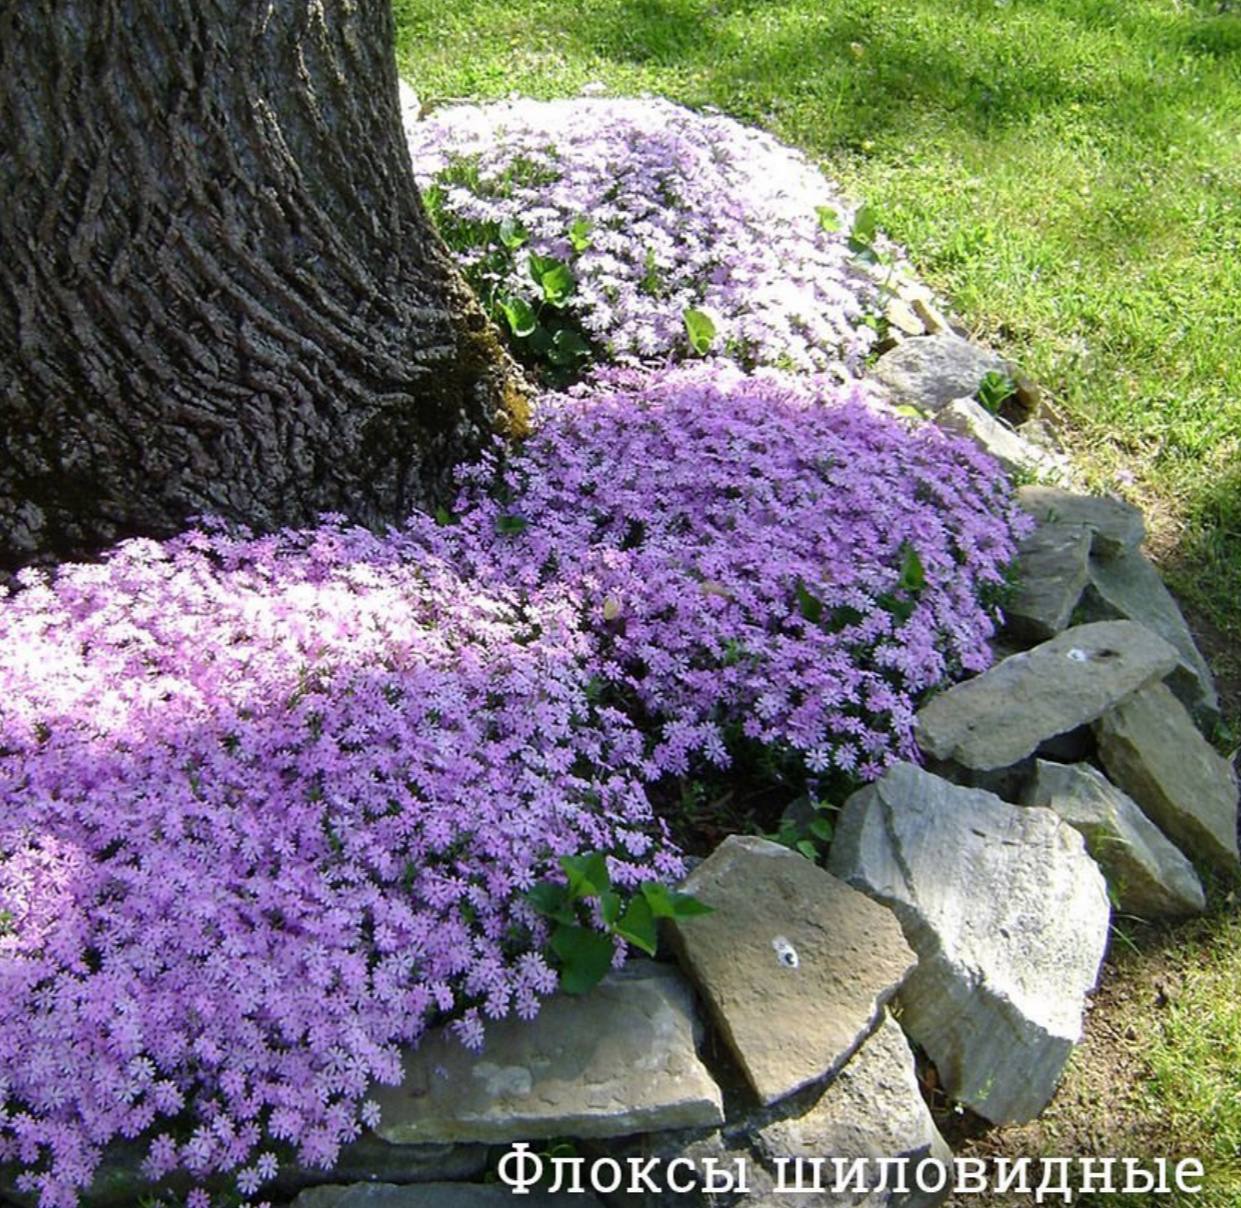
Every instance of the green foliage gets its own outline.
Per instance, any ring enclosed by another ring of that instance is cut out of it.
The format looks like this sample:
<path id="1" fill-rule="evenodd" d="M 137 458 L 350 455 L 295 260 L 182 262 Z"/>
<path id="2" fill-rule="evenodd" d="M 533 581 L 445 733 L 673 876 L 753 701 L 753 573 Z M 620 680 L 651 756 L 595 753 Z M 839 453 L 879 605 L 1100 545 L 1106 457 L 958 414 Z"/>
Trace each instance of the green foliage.
<path id="1" fill-rule="evenodd" d="M 840 230 L 841 224 L 839 216 L 834 208 L 826 206 L 815 207 L 820 228 L 826 233 L 833 233 Z"/>
<path id="2" fill-rule="evenodd" d="M 700 356 L 705 355 L 709 350 L 716 336 L 716 326 L 712 318 L 704 311 L 693 308 L 686 308 L 683 312 L 683 318 L 686 328 L 690 345 L 694 352 Z"/>
<path id="3" fill-rule="evenodd" d="M 521 222 L 508 217 L 498 223 L 462 222 L 442 206 L 442 188 L 456 183 L 482 193 L 489 192 L 481 187 L 476 166 L 465 160 L 455 165 L 422 193 L 429 212 L 446 244 L 455 251 L 486 249 L 465 275 L 502 331 L 508 334 L 514 352 L 525 365 L 538 371 L 548 385 L 561 385 L 575 377 L 592 355 L 592 347 L 573 315 L 571 305 L 577 282 L 569 262 L 528 251 L 529 233 Z M 500 293 L 495 282 L 506 277 L 519 254 L 526 255 L 531 294 Z M 581 215 L 570 224 L 566 234 L 576 255 L 591 247 L 591 220 Z M 503 180 L 488 191 L 502 196 L 507 190 Z"/>
<path id="4" fill-rule="evenodd" d="M 992 414 L 998 414 L 1005 403 L 1016 394 L 1016 384 L 1009 375 L 992 369 L 986 373 L 980 381 L 976 396 L 981 405 Z"/>
<path id="5" fill-rule="evenodd" d="M 834 832 L 834 821 L 832 816 L 840 807 L 808 795 L 795 801 L 782 819 L 779 828 L 765 837 L 798 853 L 815 863 L 820 863 L 830 847 Z"/>
<path id="6" fill-rule="evenodd" d="M 549 940 L 549 953 L 559 972 L 561 988 L 569 994 L 582 994 L 597 984 L 611 968 L 615 939 L 620 939 L 653 956 L 658 946 L 658 919 L 685 919 L 710 913 L 711 908 L 694 897 L 654 881 L 642 882 L 634 893 L 625 895 L 613 887 L 604 854 L 594 852 L 575 856 L 562 856 L 558 861 L 566 882 L 547 880 L 536 883 L 525 895 L 531 906 L 553 924 Z M 585 924 L 590 921 L 586 913 L 591 902 L 596 902 L 605 931 Z"/>

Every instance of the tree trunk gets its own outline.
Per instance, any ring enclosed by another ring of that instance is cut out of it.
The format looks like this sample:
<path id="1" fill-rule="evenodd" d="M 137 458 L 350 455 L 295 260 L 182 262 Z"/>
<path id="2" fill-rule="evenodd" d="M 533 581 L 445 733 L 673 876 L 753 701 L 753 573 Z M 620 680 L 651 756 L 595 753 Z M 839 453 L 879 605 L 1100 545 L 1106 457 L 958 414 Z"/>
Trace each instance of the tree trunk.
<path id="1" fill-rule="evenodd" d="M 390 0 L 4 0 L 0 15 L 0 567 L 11 568 L 39 555 L 81 556 L 127 534 L 170 535 L 193 513 L 211 512 L 266 528 L 309 522 L 326 510 L 377 526 L 445 497 L 452 467 L 493 430 L 519 430 L 525 418 L 522 382 L 431 227 L 416 191 L 400 122 Z"/>

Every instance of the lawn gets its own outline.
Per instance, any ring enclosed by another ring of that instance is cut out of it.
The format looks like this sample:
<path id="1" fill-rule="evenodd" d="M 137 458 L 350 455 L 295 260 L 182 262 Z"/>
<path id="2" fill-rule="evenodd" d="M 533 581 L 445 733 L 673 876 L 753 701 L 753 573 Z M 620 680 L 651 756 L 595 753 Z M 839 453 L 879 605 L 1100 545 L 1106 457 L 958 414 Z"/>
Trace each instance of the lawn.
<path id="1" fill-rule="evenodd" d="M 1095 488 L 1120 492 L 1148 509 L 1154 553 L 1211 642 L 1235 728 L 1241 627 L 1241 66 L 1241 12 L 1234 0 L 605 0 L 585 6 L 567 0 L 395 0 L 400 68 L 426 104 L 521 94 L 546 97 L 573 94 L 589 83 L 619 94 L 654 92 L 693 106 L 713 105 L 801 147 L 851 194 L 870 203 L 883 226 L 980 339 L 1004 352 L 1044 386 L 1063 421 L 1063 435 Z M 1147 1076 L 1141 1094 L 1177 1149 L 1234 1170 L 1241 1133 L 1241 1081 L 1235 1074 L 1241 1026 L 1235 1005 L 1241 970 L 1235 913 L 1219 892 L 1216 913 L 1165 951 L 1190 953 L 1179 1007 L 1155 1027 L 1142 993 L 1118 994 L 1109 1023 L 1139 1051 Z M 1117 978 L 1146 963 L 1118 955 Z"/>

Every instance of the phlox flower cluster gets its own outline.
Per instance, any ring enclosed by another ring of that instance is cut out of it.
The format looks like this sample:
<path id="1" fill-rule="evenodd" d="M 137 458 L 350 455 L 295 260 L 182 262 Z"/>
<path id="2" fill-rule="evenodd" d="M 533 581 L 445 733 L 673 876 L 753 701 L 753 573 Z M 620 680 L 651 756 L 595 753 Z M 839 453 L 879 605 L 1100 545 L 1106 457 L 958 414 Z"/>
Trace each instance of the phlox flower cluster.
<path id="1" fill-rule="evenodd" d="M 617 883 L 676 877 L 682 866 L 651 815 L 641 774 L 642 736 L 620 713 L 591 705 L 582 668 L 593 655 L 575 599 L 550 587 L 533 599 L 459 576 L 409 535 L 374 536 L 329 518 L 319 530 L 256 538 L 207 525 L 170 542 L 128 541 L 101 564 L 63 567 L 51 582 L 34 573 L 0 608 L 0 1158 L 25 1167 L 21 1185 L 46 1208 L 72 1206 L 112 1138 L 147 1141 L 146 1174 L 231 1172 L 247 1197 L 276 1172 L 271 1142 L 289 1144 L 303 1163 L 326 1166 L 374 1113 L 363 1101 L 370 1081 L 399 1081 L 398 1043 L 415 1040 L 436 1014 L 453 1019 L 463 1042 L 478 1044 L 485 1019 L 532 1015 L 557 978 L 539 954 L 547 933 L 521 895 L 565 853 L 606 850 Z"/>
<path id="2" fill-rule="evenodd" d="M 400 1079 L 399 1049 L 439 1018 L 476 1046 L 489 1019 L 532 1016 L 557 979 L 541 955 L 548 931 L 522 895 L 565 854 L 605 850 L 615 884 L 676 878 L 682 863 L 651 808 L 647 791 L 667 776 L 727 765 L 748 742 L 794 755 L 812 775 L 834 769 L 865 779 L 912 751 L 911 727 L 917 694 L 947 677 L 986 666 L 993 616 L 981 599 L 1001 582 L 1022 524 L 1000 471 L 969 443 L 875 413 L 860 386 L 769 371 L 749 376 L 724 359 L 660 370 L 615 369 L 541 402 L 534 434 L 515 452 L 465 468 L 453 523 L 420 515 L 380 537 L 327 517 L 318 529 L 257 537 L 208 523 L 170 542 L 127 541 L 100 564 L 63 567 L 52 580 L 31 572 L 0 612 L 0 1161 L 19 1163 L 42 1208 L 68 1208 L 114 1138 L 142 1139 L 148 1176 L 231 1174 L 246 1197 L 275 1175 L 277 1145 L 323 1167 L 376 1116 L 366 1088 Z"/>
<path id="3" fill-rule="evenodd" d="M 487 582 L 521 585 L 533 601 L 569 592 L 580 601 L 593 641 L 588 670 L 634 716 L 648 719 L 647 777 L 687 773 L 698 761 L 727 767 L 739 738 L 797 753 L 811 774 L 836 770 L 869 780 L 896 758 L 917 758 L 911 732 L 916 698 L 941 680 L 987 667 L 995 610 L 983 602 L 1000 588 L 1027 519 L 1015 508 L 1010 485 L 993 461 L 966 441 L 882 415 L 867 403 L 864 388 L 772 372 L 748 376 L 723 359 L 659 371 L 611 370 L 568 393 L 545 395 L 536 433 L 508 463 L 476 466 L 466 474 L 458 524 L 438 531 L 439 549 Z"/>
<path id="4" fill-rule="evenodd" d="M 859 325 L 874 288 L 851 268 L 846 235 L 821 224 L 819 209 L 835 210 L 847 229 L 849 208 L 800 153 L 717 112 L 695 113 L 661 99 L 580 98 L 546 102 L 527 100 L 446 108 L 407 128 L 418 185 L 434 192 L 435 208 L 449 217 L 445 232 L 461 263 L 487 292 L 536 299 L 528 269 L 530 252 L 566 261 L 577 279 L 567 309 L 608 361 L 625 362 L 689 353 L 683 317 L 686 308 L 707 309 L 718 330 L 712 352 L 725 352 L 744 364 L 843 374 L 856 369 L 874 338 L 870 328 Z M 497 227 L 507 219 L 522 226 L 530 239 L 511 259 L 492 257 Z M 569 230 L 580 219 L 588 220 L 585 250 L 575 248 Z"/>

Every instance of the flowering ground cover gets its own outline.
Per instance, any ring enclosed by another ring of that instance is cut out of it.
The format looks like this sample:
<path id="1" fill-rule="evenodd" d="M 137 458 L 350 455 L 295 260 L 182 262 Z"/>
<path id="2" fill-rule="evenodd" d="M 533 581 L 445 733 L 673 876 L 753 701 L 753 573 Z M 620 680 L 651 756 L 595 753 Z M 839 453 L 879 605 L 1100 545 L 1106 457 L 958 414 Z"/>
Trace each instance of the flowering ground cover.
<path id="1" fill-rule="evenodd" d="M 557 977 L 538 953 L 546 928 L 522 895 L 561 853 L 608 851 L 614 882 L 675 876 L 681 863 L 661 842 L 637 769 L 642 740 L 625 718 L 590 705 L 579 666 L 587 651 L 572 601 L 485 593 L 400 536 L 383 539 L 330 524 L 315 532 L 249 540 L 200 530 L 170 543 L 128 542 L 101 566 L 64 567 L 51 587 L 32 583 L 0 608 L 4 695 L 0 708 L 0 1158 L 40 1170 L 26 1179 L 48 1207 L 72 1204 L 110 1138 L 151 1136 L 148 1173 L 234 1171 L 244 1192 L 272 1173 L 279 1142 L 310 1164 L 330 1164 L 340 1144 L 357 1134 L 368 1082 L 399 1078 L 396 1043 L 415 1039 L 434 1015 L 449 1017 L 467 1045 L 480 1041 L 483 1018 L 532 1014 Z"/>
<path id="2" fill-rule="evenodd" d="M 849 268 L 848 208 L 825 178 L 796 151 L 719 113 L 698 114 L 660 99 L 579 99 L 555 102 L 521 101 L 441 109 L 408 130 L 416 175 L 437 225 L 471 281 L 527 360 L 571 373 L 594 361 L 630 363 L 659 356 L 723 351 L 744 364 L 841 373 L 857 369 L 875 335 L 862 321 L 873 298 L 873 286 Z"/>
<path id="3" fill-rule="evenodd" d="M 534 436 L 511 458 L 465 469 L 458 516 L 418 517 L 382 538 L 330 519 L 315 531 L 257 538 L 204 527 L 169 543 L 127 542 L 101 565 L 64 567 L 50 584 L 35 575 L 0 610 L 5 690 L 0 714 L 0 1160 L 21 1162 L 47 1208 L 72 1204 L 111 1137 L 148 1138 L 148 1174 L 233 1172 L 247 1195 L 274 1172 L 280 1153 L 325 1166 L 368 1118 L 367 1084 L 398 1078 L 397 1045 L 448 1019 L 465 1044 L 479 1044 L 485 1019 L 532 1014 L 558 978 L 544 951 L 549 927 L 525 892 L 557 873 L 557 857 L 603 852 L 614 887 L 674 879 L 682 865 L 649 801 L 664 779 L 763 749 L 793 757 L 810 777 L 834 767 L 865 780 L 909 752 L 914 697 L 947 676 L 985 665 L 991 617 L 980 597 L 1000 583 L 1018 525 L 1005 479 L 972 445 L 868 411 L 859 390 L 772 373 L 753 377 L 715 360 L 675 371 L 616 370 L 571 393 L 545 397 Z"/>
<path id="4" fill-rule="evenodd" d="M 455 524 L 439 528 L 438 552 L 488 582 L 521 584 L 533 601 L 568 590 L 579 600 L 593 644 L 587 669 L 597 690 L 648 722 L 650 778 L 685 774 L 696 762 L 728 767 L 743 739 L 796 757 L 812 775 L 832 768 L 870 780 L 895 758 L 915 758 L 912 730 L 914 699 L 937 683 L 988 666 L 993 614 L 983 601 L 997 596 L 1025 523 L 997 466 L 968 442 L 880 415 L 867 405 L 865 388 L 772 372 L 749 376 L 725 360 L 660 371 L 610 370 L 570 392 L 543 396 L 538 429 L 515 457 L 471 468 Z"/>
<path id="5" fill-rule="evenodd" d="M 874 778 L 894 759 L 911 757 L 915 704 L 938 684 L 985 667 L 997 600 L 1024 521 L 998 468 L 967 442 L 875 411 L 853 371 L 871 338 L 828 185 L 791 151 L 726 119 L 648 101 L 459 111 L 428 129 L 419 160 L 445 231 L 485 237 L 469 269 L 517 340 L 544 338 L 543 361 L 569 379 L 598 356 L 620 362 L 539 399 L 532 436 L 462 469 L 455 507 L 376 536 L 330 516 L 311 531 L 258 536 L 209 521 L 169 542 L 127 541 L 99 563 L 28 575 L 0 612 L 0 1156 L 45 1208 L 70 1208 L 114 1138 L 141 1140 L 149 1177 L 229 1178 L 251 1197 L 290 1159 L 324 1167 L 375 1117 L 367 1086 L 399 1079 L 399 1048 L 439 1023 L 478 1047 L 488 1019 L 532 1016 L 555 987 L 581 988 L 654 936 L 653 913 L 695 908 L 664 888 L 684 867 L 660 804 L 679 780 L 722 773 L 808 790 Z"/>

